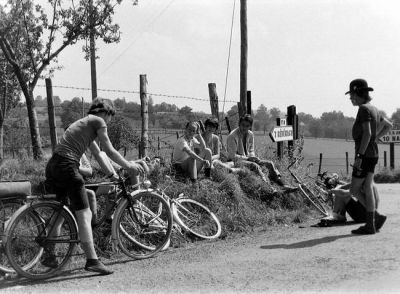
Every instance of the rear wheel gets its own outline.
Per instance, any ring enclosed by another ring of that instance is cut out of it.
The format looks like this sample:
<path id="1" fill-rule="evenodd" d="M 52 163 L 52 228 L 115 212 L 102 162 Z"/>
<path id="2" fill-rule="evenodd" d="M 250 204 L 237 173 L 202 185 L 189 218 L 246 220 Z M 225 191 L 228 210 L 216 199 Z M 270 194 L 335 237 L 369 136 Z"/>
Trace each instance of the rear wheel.
<path id="1" fill-rule="evenodd" d="M 6 242 L 5 247 L 7 256 L 11 264 L 18 274 L 29 279 L 45 279 L 56 275 L 65 266 L 73 252 L 75 246 L 78 241 L 78 233 L 76 223 L 72 216 L 66 209 L 62 208 L 60 203 L 56 202 L 45 201 L 32 204 L 27 204 L 16 212 L 10 221 L 6 230 Z M 59 225 L 59 233 L 49 237 L 49 230 L 55 230 L 57 222 Z"/>
<path id="2" fill-rule="evenodd" d="M 172 229 L 172 215 L 168 203 L 163 197 L 152 191 L 144 191 L 133 195 L 130 201 L 124 198 L 118 205 L 113 221 L 113 235 L 117 241 L 122 252 L 128 256 L 138 259 L 148 258 L 154 255 L 166 245 L 170 237 Z M 130 202 L 134 205 L 130 206 Z"/>
<path id="3" fill-rule="evenodd" d="M 21 201 L 16 201 L 18 200 L 12 201 L 10 200 L 5 202 L 1 201 L 0 202 L 0 271 L 7 273 L 11 273 L 15 271 L 13 269 L 9 262 L 5 253 L 5 248 L 3 243 L 2 242 L 3 240 L 6 227 L 10 220 L 13 214 L 21 207 L 22 203 Z"/>
<path id="4" fill-rule="evenodd" d="M 329 205 L 327 204 L 323 194 L 319 189 L 312 189 L 314 188 L 308 185 L 301 184 L 300 186 L 299 184 L 300 191 L 304 198 L 308 200 L 309 204 L 315 208 L 318 212 L 325 216 L 329 216 Z"/>
<path id="5" fill-rule="evenodd" d="M 198 237 L 205 239 L 213 239 L 218 238 L 221 234 L 221 225 L 218 219 L 215 214 L 210 211 L 207 207 L 200 203 L 194 200 L 186 198 L 182 198 L 175 201 L 172 206 L 172 210 L 174 217 L 180 226 L 187 231 Z"/>

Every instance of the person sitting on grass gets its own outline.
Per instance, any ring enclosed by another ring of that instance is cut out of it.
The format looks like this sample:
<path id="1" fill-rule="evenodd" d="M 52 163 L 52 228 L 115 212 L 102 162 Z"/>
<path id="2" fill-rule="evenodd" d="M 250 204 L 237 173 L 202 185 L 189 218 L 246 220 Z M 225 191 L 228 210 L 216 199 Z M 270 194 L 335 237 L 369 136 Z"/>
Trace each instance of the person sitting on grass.
<path id="1" fill-rule="evenodd" d="M 207 148 L 204 140 L 201 134 L 199 125 L 195 122 L 188 122 L 185 127 L 183 136 L 178 139 L 174 146 L 172 162 L 175 171 L 181 175 L 188 176 L 193 183 L 196 183 L 198 174 L 204 165 L 206 177 L 210 177 L 212 154 L 211 150 Z M 201 155 L 197 155 L 194 151 L 194 148 L 198 148 Z"/>
<path id="2" fill-rule="evenodd" d="M 114 161 L 129 172 L 136 175 L 145 173 L 143 167 L 139 164 L 125 160 L 121 154 L 113 148 L 107 133 L 107 125 L 111 120 L 115 112 L 113 102 L 107 99 L 97 98 L 92 101 L 87 116 L 74 122 L 67 130 L 56 147 L 53 154 L 46 167 L 46 180 L 53 188 L 58 199 L 62 200 L 68 197 L 71 202 L 71 208 L 74 210 L 77 221 L 79 232 L 80 245 L 86 255 L 87 261 L 85 266 L 85 270 L 99 273 L 104 275 L 113 273 L 98 259 L 94 246 L 92 229 L 91 224 L 92 213 L 89 207 L 88 198 L 83 177 L 79 172 L 79 162 L 81 157 L 88 148 L 99 163 L 103 160 L 100 155 L 100 150 L 95 140 L 98 139 L 107 155 Z M 58 266 L 58 260 L 53 248 L 45 248 L 41 263 L 46 266 L 54 268 Z M 55 224 L 56 230 L 54 230 L 58 235 L 64 219 L 57 218 L 59 223 Z"/>
<path id="3" fill-rule="evenodd" d="M 261 167 L 263 166 L 268 169 L 270 179 L 282 187 L 285 192 L 292 192 L 298 189 L 284 183 L 280 173 L 272 161 L 258 158 L 255 154 L 254 134 L 251 130 L 253 123 L 253 118 L 247 114 L 239 118 L 239 127 L 233 130 L 227 137 L 227 145 L 228 161 L 231 161 L 235 167 L 247 167 L 252 170 L 256 170 L 265 182 L 269 182 L 262 171 Z"/>

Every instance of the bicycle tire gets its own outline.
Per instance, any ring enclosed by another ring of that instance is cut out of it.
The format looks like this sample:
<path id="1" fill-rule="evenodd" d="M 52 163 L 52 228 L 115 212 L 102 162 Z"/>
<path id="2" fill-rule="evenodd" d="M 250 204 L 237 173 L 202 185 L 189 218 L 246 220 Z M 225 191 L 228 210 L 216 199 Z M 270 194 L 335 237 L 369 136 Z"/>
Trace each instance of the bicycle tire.
<path id="1" fill-rule="evenodd" d="M 308 186 L 304 184 L 300 184 L 299 187 L 300 192 L 319 213 L 325 216 L 329 216 L 329 209 L 326 204 L 325 202 L 321 201 L 320 196 L 311 190 Z"/>
<path id="2" fill-rule="evenodd" d="M 179 198 L 172 203 L 171 208 L 174 218 L 174 219 L 183 229 L 200 238 L 207 239 L 214 239 L 218 238 L 221 234 L 222 230 L 220 222 L 216 215 L 208 208 L 204 205 L 192 199 L 186 198 Z"/>
<path id="3" fill-rule="evenodd" d="M 128 199 L 123 199 L 116 209 L 112 225 L 112 231 L 113 239 L 117 241 L 118 246 L 125 255 L 137 259 L 142 259 L 152 257 L 166 246 L 169 241 L 172 230 L 172 224 L 173 220 L 171 211 L 168 202 L 160 195 L 152 191 L 136 191 L 131 194 L 133 206 L 132 208 Z"/>
<path id="4" fill-rule="evenodd" d="M 27 204 L 22 207 L 14 214 L 7 227 L 6 232 L 6 253 L 10 263 L 18 274 L 26 278 L 36 280 L 46 279 L 55 276 L 62 270 L 69 260 L 78 241 L 78 231 L 76 222 L 71 212 L 64 206 L 61 211 L 61 216 L 64 220 L 61 226 L 59 236 L 52 241 L 47 239 L 48 229 L 48 223 L 59 209 L 61 204 L 55 201 L 43 201 L 35 203 Z M 46 249 L 53 252 L 57 264 L 54 268 L 42 265 L 43 260 L 46 256 Z M 31 234 L 25 236 L 24 231 L 32 230 Z M 24 234 L 19 235 L 20 231 Z M 62 251 L 66 253 L 61 255 Z"/>
<path id="5" fill-rule="evenodd" d="M 6 255 L 3 244 L 3 239 L 5 232 L 6 227 L 10 220 L 13 214 L 22 206 L 23 202 L 16 200 L 8 200 L 6 201 L 0 201 L 0 271 L 6 273 L 12 273 L 15 271 L 10 264 Z"/>

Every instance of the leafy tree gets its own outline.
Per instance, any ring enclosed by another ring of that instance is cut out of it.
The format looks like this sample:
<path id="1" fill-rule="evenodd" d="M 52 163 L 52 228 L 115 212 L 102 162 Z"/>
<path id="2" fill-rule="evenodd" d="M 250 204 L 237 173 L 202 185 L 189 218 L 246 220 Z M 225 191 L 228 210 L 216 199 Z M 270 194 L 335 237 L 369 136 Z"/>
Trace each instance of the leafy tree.
<path id="1" fill-rule="evenodd" d="M 128 119 L 120 115 L 116 115 L 108 125 L 108 132 L 112 145 L 118 150 L 122 149 L 127 150 L 133 149 L 133 147 L 137 148 L 140 140 L 140 137 L 132 127 L 129 122 Z"/>
<path id="2" fill-rule="evenodd" d="M 239 116 L 238 110 L 238 106 L 237 105 L 233 105 L 229 111 L 227 112 L 227 116 L 229 120 L 230 125 L 232 130 L 238 126 Z"/>
<path id="3" fill-rule="evenodd" d="M 397 108 L 395 112 L 392 114 L 391 119 L 393 121 L 394 127 L 395 128 L 397 129 L 400 128 L 400 108 Z"/>
<path id="4" fill-rule="evenodd" d="M 9 111 L 17 105 L 20 99 L 20 94 L 19 87 L 11 68 L 7 63 L 3 55 L 0 53 L 0 159 L 4 158 L 3 148 L 4 150 L 4 122 L 8 115 Z"/>
<path id="5" fill-rule="evenodd" d="M 254 126 L 254 130 L 262 130 L 266 131 L 270 128 L 271 124 L 271 118 L 267 108 L 265 105 L 261 104 L 257 109 L 255 114 L 254 117 L 256 121 L 255 125 Z M 257 122 L 258 124 L 258 125 L 256 124 Z"/>
<path id="6" fill-rule="evenodd" d="M 81 98 L 77 97 L 75 97 L 71 101 L 65 100 L 61 105 L 61 114 L 62 128 L 66 128 L 68 126 L 72 123 L 81 118 L 82 118 L 82 102 Z M 84 105 L 85 110 L 89 110 L 90 104 L 86 102 L 85 102 Z M 86 115 L 86 113 L 83 114 Z"/>
<path id="7" fill-rule="evenodd" d="M 91 32 L 95 38 L 100 39 L 107 43 L 119 42 L 119 26 L 113 22 L 115 7 L 122 0 L 97 0 L 93 6 L 86 0 L 71 1 L 53 0 L 46 1 L 50 9 L 46 9 L 32 0 L 8 0 L 6 6 L 0 5 L 0 47 L 7 61 L 12 67 L 26 101 L 34 159 L 43 157 L 33 95 L 38 80 L 46 74 L 51 75 L 58 67 L 49 67 L 50 64 L 57 65 L 57 57 L 67 47 L 74 44 L 80 40 L 86 40 Z M 88 52 L 87 45 L 83 49 Z"/>

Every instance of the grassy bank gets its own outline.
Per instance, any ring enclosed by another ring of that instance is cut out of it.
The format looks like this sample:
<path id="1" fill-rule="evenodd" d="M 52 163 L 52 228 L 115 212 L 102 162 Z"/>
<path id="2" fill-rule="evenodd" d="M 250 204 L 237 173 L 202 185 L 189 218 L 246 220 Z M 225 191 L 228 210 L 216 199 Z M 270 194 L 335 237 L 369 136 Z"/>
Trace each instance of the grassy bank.
<path id="1" fill-rule="evenodd" d="M 213 170 L 211 179 L 201 178 L 196 186 L 189 183 L 175 182 L 171 183 L 166 181 L 165 176 L 169 172 L 169 168 L 161 166 L 153 171 L 149 177 L 155 187 L 166 187 L 166 193 L 171 196 L 177 196 L 182 193 L 206 205 L 217 215 L 221 222 L 225 236 L 240 232 L 251 232 L 255 227 L 297 223 L 304 221 L 311 214 L 311 210 L 305 205 L 301 196 L 296 193 L 288 194 L 278 193 L 277 195 L 272 193 L 271 185 L 262 181 L 260 177 L 246 169 L 238 174 L 230 174 L 222 170 Z M 3 162 L 0 168 L 1 181 L 26 179 L 32 182 L 34 193 L 38 193 L 37 185 L 45 178 L 44 173 L 46 161 L 20 160 L 8 160 Z M 101 236 L 98 246 L 102 251 L 111 253 L 111 239 L 105 235 L 106 230 L 96 233 Z M 186 236 L 174 236 L 172 240 L 173 246 L 180 246 L 186 242 L 193 242 Z M 101 171 L 95 170 L 95 178 L 90 181 L 101 180 Z M 274 187 L 279 190 L 278 186 Z"/>

